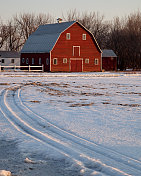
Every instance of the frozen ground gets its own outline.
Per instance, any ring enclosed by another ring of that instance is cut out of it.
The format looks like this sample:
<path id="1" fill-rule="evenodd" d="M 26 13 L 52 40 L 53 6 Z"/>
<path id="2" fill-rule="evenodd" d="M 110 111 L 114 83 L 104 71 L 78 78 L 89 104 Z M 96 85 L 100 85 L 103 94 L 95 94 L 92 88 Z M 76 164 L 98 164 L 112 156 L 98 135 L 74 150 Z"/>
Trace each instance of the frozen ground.
<path id="1" fill-rule="evenodd" d="M 70 175 L 79 176 L 102 175 L 130 175 L 141 176 L 141 74 L 111 73 L 31 73 L 3 72 L 0 75 L 0 170 L 10 170 L 14 176 L 34 176 L 38 175 L 45 176 L 55 176 Z"/>

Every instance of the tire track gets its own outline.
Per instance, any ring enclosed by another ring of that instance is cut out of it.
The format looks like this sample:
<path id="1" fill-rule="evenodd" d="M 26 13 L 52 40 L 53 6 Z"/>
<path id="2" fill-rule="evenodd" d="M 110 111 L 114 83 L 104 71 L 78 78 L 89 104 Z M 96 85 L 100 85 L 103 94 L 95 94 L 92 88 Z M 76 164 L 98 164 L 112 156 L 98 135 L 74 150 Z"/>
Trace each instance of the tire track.
<path id="1" fill-rule="evenodd" d="M 3 115 L 12 126 L 18 131 L 24 135 L 28 136 L 37 141 L 40 142 L 45 145 L 50 146 L 55 150 L 60 153 L 67 158 L 68 158 L 78 165 L 81 168 L 80 171 L 84 169 L 87 173 L 91 173 L 92 172 L 96 170 L 94 170 L 89 168 L 85 168 L 85 165 L 84 167 L 83 163 L 76 159 L 66 153 L 61 149 L 61 150 L 48 141 L 47 137 L 43 139 L 42 137 L 41 139 L 39 134 L 43 134 L 39 132 L 39 133 L 35 134 L 35 130 L 37 132 L 39 131 L 35 129 L 34 133 L 33 131 L 32 133 L 33 128 L 30 129 L 30 127 L 27 123 L 20 119 L 19 118 L 6 102 L 7 90 L 3 90 L 1 94 L 1 95 L 3 99 L 1 99 L 0 104 L 1 105 L 0 110 L 1 111 Z M 15 118 L 19 120 L 19 122 L 15 120 Z M 98 171 L 97 171 L 97 173 L 102 173 Z M 24 124 L 20 123 L 23 122 Z M 45 136 L 44 133 L 43 136 Z M 105 175 L 104 172 L 103 175 Z M 13 118 L 12 116 L 13 113 Z"/>
<path id="2" fill-rule="evenodd" d="M 46 120 L 46 121 L 46 123 L 50 126 L 54 128 L 48 128 L 48 130 L 50 130 L 58 135 L 63 137 L 64 138 L 84 147 L 84 148 L 88 148 L 87 149 L 100 154 L 100 155 L 104 155 L 104 156 L 113 160 L 117 162 L 125 164 L 127 166 L 131 167 L 140 171 L 140 175 L 141 173 L 141 161 L 138 160 L 131 157 L 129 157 L 123 154 L 117 152 L 111 149 L 109 149 L 100 145 L 97 144 L 89 141 L 71 133 L 64 130 L 60 128 Z M 18 89 L 18 93 L 17 98 L 18 99 L 20 104 L 26 112 L 30 112 L 30 116 L 35 116 L 42 121 L 43 121 L 46 119 L 43 119 L 42 117 L 35 113 L 30 109 L 22 102 L 21 95 L 21 89 Z M 42 126 L 44 125 L 44 121 L 43 124 L 41 122 L 40 125 Z M 38 123 L 39 123 L 38 119 L 37 122 Z M 33 119 L 36 120 L 36 118 Z M 18 104 L 17 105 L 18 107 Z"/>
<path id="3" fill-rule="evenodd" d="M 7 94 L 11 91 L 7 89 L 3 92 L 2 97 L 1 105 L 2 109 L 1 108 L 2 113 L 6 115 L 10 122 L 11 122 L 19 129 L 25 134 L 30 136 L 33 138 L 51 146 L 60 152 L 64 154 L 70 158 L 76 161 L 80 161 L 84 168 L 90 171 L 100 171 L 100 173 L 111 175 L 129 175 L 125 173 L 116 169 L 96 161 L 86 155 L 81 155 L 81 153 L 74 148 L 73 149 L 69 147 L 68 147 L 67 143 L 63 143 L 59 140 L 45 133 L 40 130 L 38 130 L 38 127 L 32 118 L 30 119 L 32 119 L 31 123 L 24 120 L 23 119 L 27 118 L 29 121 L 30 115 L 29 118 L 27 112 L 33 113 L 33 115 L 43 120 L 42 117 L 41 117 L 34 113 L 27 107 L 23 104 L 20 98 L 20 90 L 17 86 L 15 91 L 14 89 L 15 94 L 14 96 L 10 96 L 12 101 L 10 106 L 8 102 L 9 98 L 8 96 L 11 94 Z M 88 147 L 86 144 L 87 143 L 92 145 L 92 143 L 65 131 L 54 125 L 50 123 L 48 124 L 51 125 L 53 129 L 55 129 L 53 132 L 57 134 L 59 136 L 63 137 L 68 140 L 74 143 L 75 143 L 81 147 L 82 146 L 86 149 L 90 150 L 93 152 L 97 152 L 99 151 L 92 150 L 93 146 Z M 21 110 L 17 104 L 16 101 L 18 96 L 19 100 L 19 101 L 24 108 Z M 33 122 L 35 123 L 35 128 L 33 125 L 29 125 Z M 85 145 L 82 143 L 85 142 Z M 15 112 L 20 111 L 17 113 Z M 93 145 L 96 146 L 96 144 Z"/>

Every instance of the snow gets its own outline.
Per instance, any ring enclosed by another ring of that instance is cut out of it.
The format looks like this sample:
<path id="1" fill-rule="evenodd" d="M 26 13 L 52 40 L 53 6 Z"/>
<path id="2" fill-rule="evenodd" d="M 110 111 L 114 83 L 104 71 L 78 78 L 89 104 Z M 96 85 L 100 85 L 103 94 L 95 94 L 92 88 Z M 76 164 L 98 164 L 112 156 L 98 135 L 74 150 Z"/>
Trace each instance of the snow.
<path id="1" fill-rule="evenodd" d="M 44 165 L 49 165 L 48 161 L 52 162 L 56 167 L 55 171 L 56 175 L 80 175 L 84 176 L 95 175 L 132 175 L 141 176 L 141 87 L 141 76 L 140 71 L 134 74 L 130 73 L 54 73 L 35 73 L 13 72 L 1 72 L 0 77 L 0 139 L 14 140 L 18 142 L 18 149 L 25 159 L 22 161 L 29 165 L 34 164 L 34 170 L 31 169 L 30 175 L 35 175 L 35 169 Z M 45 174 L 44 169 L 40 169 L 40 176 Z M 55 163 L 60 163 L 60 167 Z M 58 170 L 62 167 L 63 171 Z M 0 164 L 0 169 L 7 169 L 1 168 Z"/>

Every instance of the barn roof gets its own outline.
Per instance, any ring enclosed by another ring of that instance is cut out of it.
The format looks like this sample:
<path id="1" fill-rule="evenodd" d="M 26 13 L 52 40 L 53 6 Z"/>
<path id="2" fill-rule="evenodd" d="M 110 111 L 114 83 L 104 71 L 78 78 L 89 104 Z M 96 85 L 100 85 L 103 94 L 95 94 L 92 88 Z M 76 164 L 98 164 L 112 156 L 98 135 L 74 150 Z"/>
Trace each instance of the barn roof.
<path id="1" fill-rule="evenodd" d="M 20 54 L 18 52 L 14 51 L 0 51 L 0 58 L 20 58 Z"/>
<path id="2" fill-rule="evenodd" d="M 21 53 L 49 53 L 52 49 L 55 44 L 61 33 L 71 26 L 71 25 L 75 23 L 75 21 L 71 21 L 73 22 L 67 22 L 51 24 L 43 25 L 39 26 L 39 27 L 35 32 L 31 34 L 26 42 L 23 47 L 21 51 Z"/>
<path id="3" fill-rule="evenodd" d="M 49 24 L 39 26 L 39 27 L 35 32 L 30 35 L 28 39 L 25 43 L 21 51 L 21 53 L 48 53 L 52 50 L 60 35 L 63 32 L 75 23 L 76 23 L 76 21 L 72 21 L 70 22 L 65 22 L 61 23 Z M 100 52 L 102 52 L 101 51 L 100 47 L 99 47 L 97 42 L 93 35 L 82 25 L 78 22 L 77 22 L 78 24 L 90 33 L 93 37 L 97 47 Z"/>
<path id="4" fill-rule="evenodd" d="M 106 49 L 102 50 L 102 57 L 117 57 L 117 56 L 114 52 L 113 50 L 109 50 Z"/>

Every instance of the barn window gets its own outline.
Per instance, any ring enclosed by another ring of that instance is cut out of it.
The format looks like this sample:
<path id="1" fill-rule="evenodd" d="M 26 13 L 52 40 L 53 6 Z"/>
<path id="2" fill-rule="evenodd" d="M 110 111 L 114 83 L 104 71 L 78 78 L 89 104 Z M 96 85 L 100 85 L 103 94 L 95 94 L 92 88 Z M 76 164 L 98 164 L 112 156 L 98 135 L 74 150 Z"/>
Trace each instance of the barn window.
<path id="1" fill-rule="evenodd" d="M 96 65 L 100 64 L 99 63 L 99 59 L 97 58 L 95 58 L 94 63 Z"/>
<path id="2" fill-rule="evenodd" d="M 66 33 L 66 39 L 69 40 L 70 40 L 70 33 Z"/>
<path id="3" fill-rule="evenodd" d="M 89 64 L 89 59 L 87 59 L 89 58 L 85 59 L 85 63 L 88 64 Z"/>
<path id="4" fill-rule="evenodd" d="M 54 58 L 53 60 L 53 64 L 56 65 L 57 65 L 57 58 Z"/>
<path id="5" fill-rule="evenodd" d="M 49 65 L 49 58 L 46 58 L 46 65 Z"/>
<path id="6" fill-rule="evenodd" d="M 11 63 L 14 63 L 14 59 L 11 59 Z"/>
<path id="7" fill-rule="evenodd" d="M 6 60 L 2 59 L 2 63 L 5 63 L 5 61 Z"/>
<path id="8" fill-rule="evenodd" d="M 34 58 L 32 58 L 32 64 L 34 64 Z"/>
<path id="9" fill-rule="evenodd" d="M 30 59 L 26 58 L 26 64 L 29 64 L 29 60 Z"/>
<path id="10" fill-rule="evenodd" d="M 86 40 L 86 34 L 82 34 L 82 40 Z"/>
<path id="11" fill-rule="evenodd" d="M 25 62 L 25 58 L 22 58 L 22 63 L 24 63 Z"/>
<path id="12" fill-rule="evenodd" d="M 63 58 L 63 63 L 67 63 L 67 58 Z"/>
<path id="13" fill-rule="evenodd" d="M 43 59 L 39 58 L 39 65 L 41 65 L 42 61 L 42 60 Z"/>

